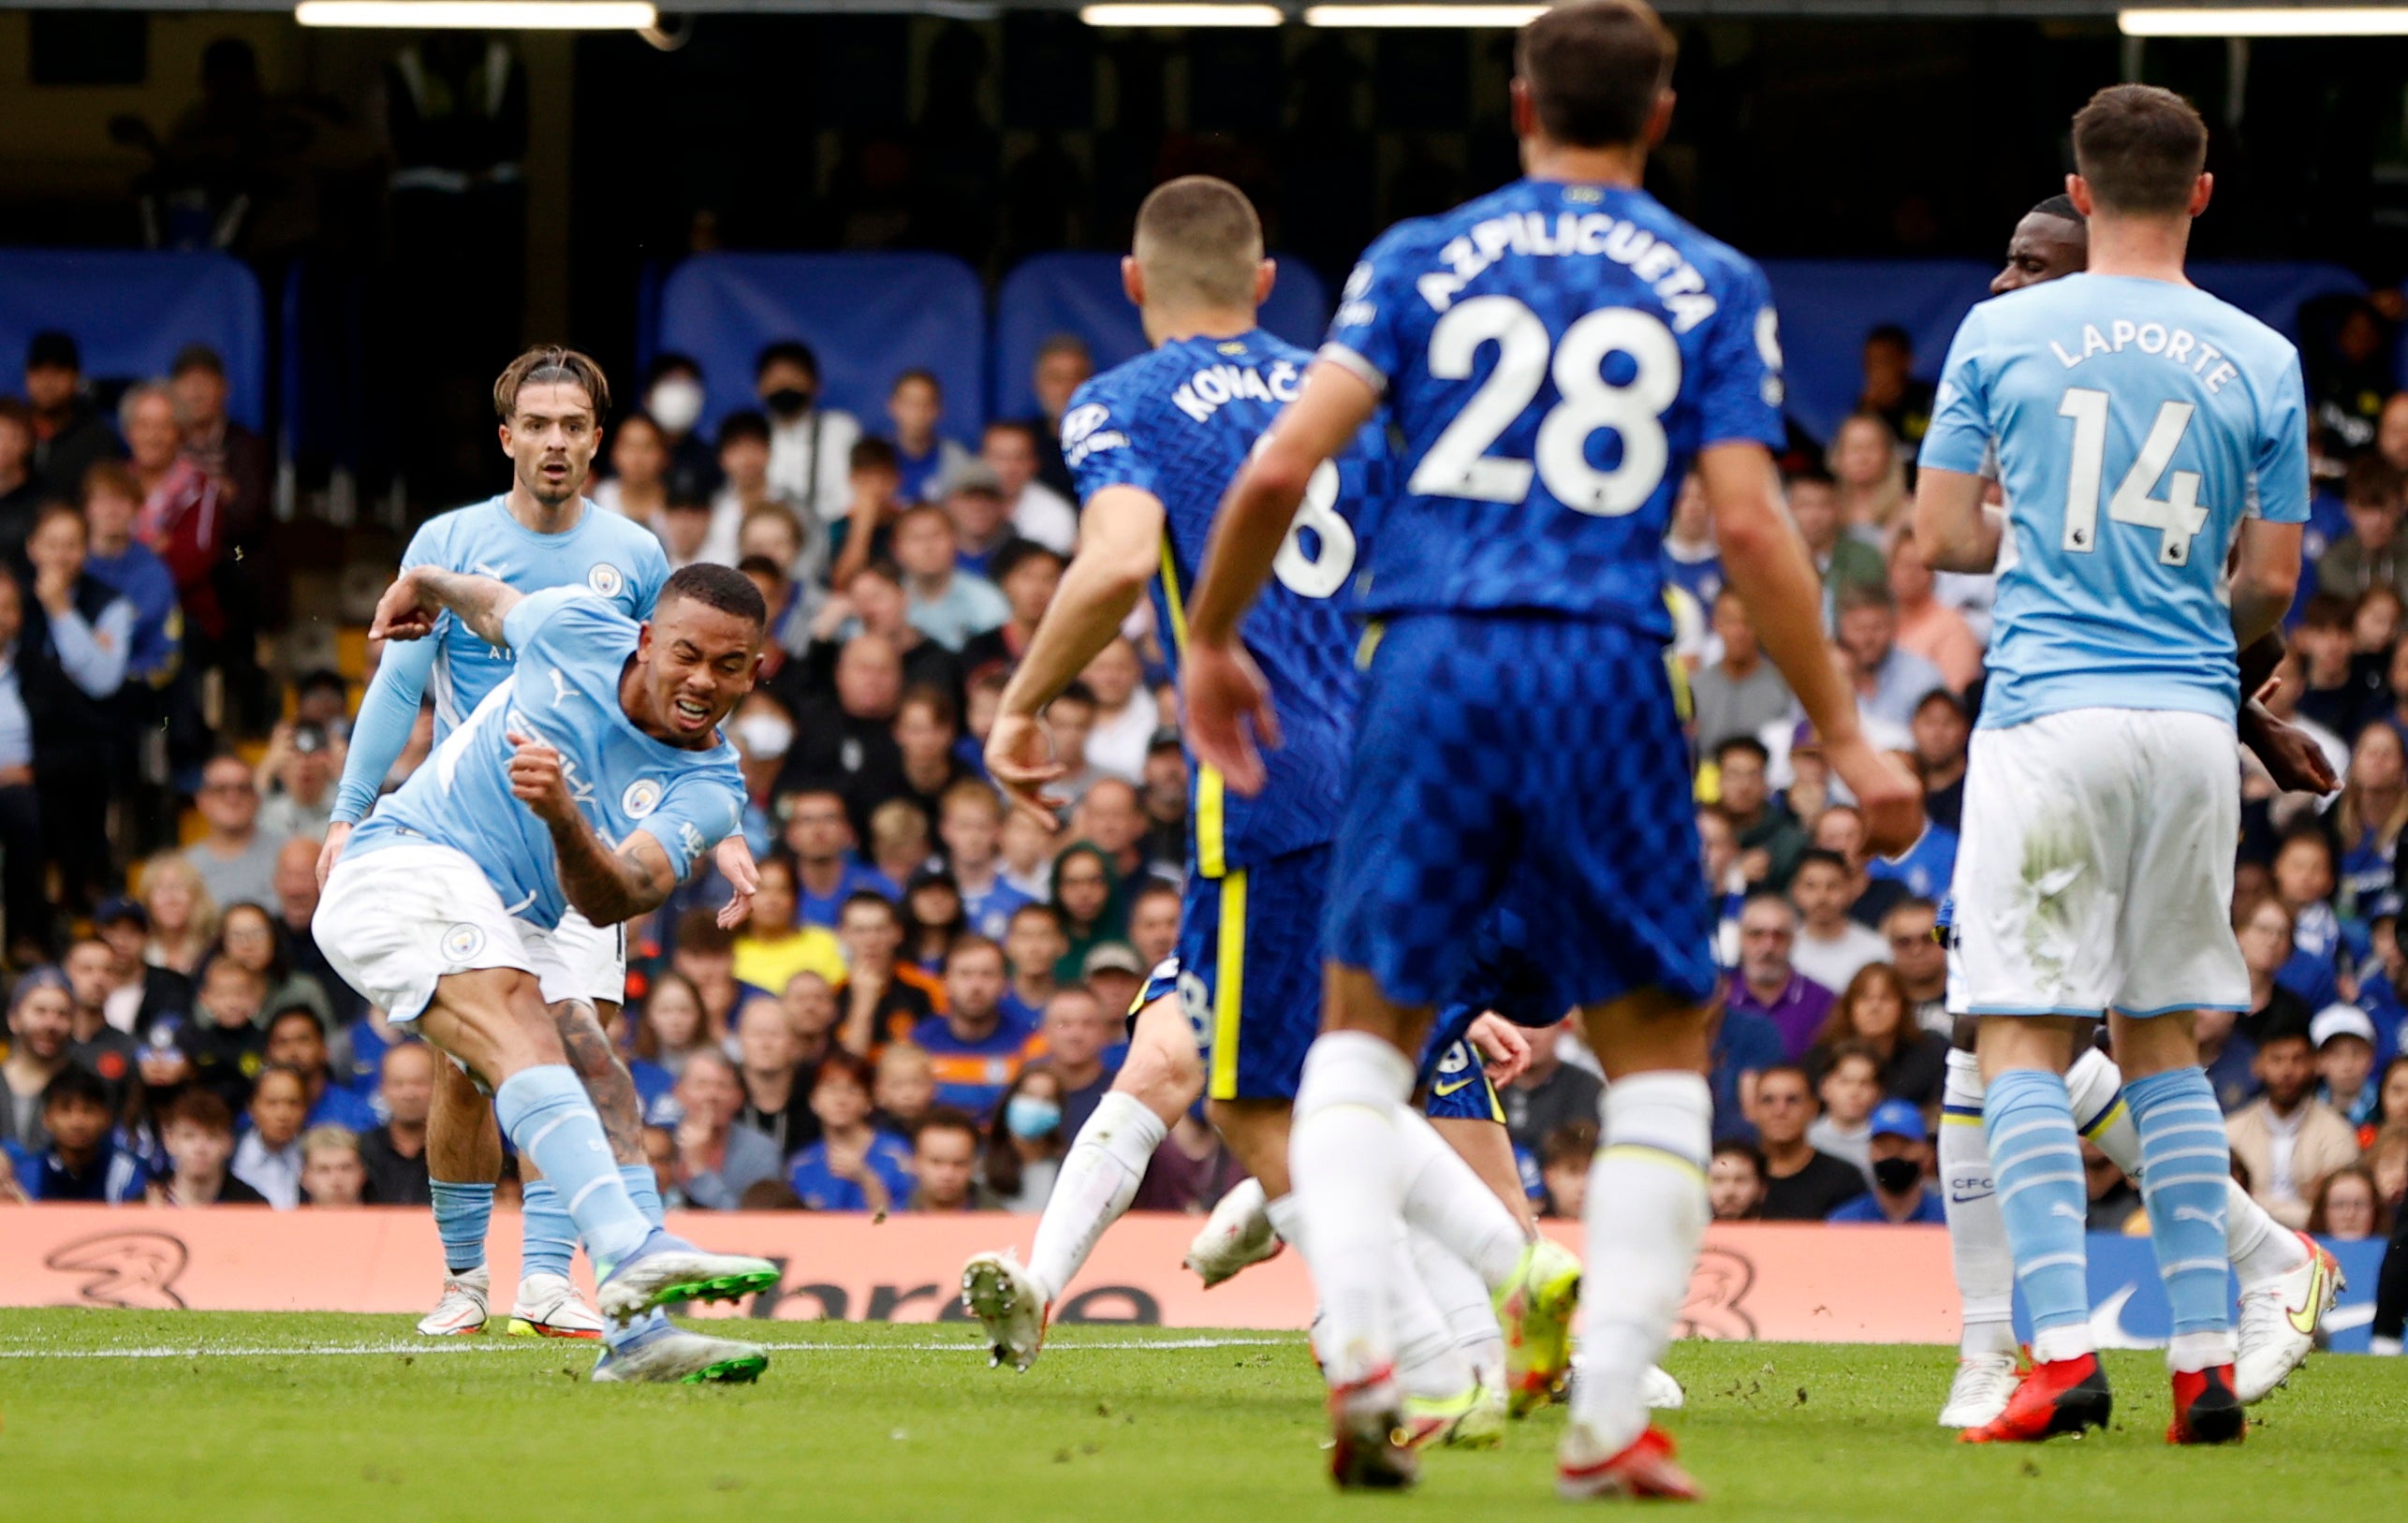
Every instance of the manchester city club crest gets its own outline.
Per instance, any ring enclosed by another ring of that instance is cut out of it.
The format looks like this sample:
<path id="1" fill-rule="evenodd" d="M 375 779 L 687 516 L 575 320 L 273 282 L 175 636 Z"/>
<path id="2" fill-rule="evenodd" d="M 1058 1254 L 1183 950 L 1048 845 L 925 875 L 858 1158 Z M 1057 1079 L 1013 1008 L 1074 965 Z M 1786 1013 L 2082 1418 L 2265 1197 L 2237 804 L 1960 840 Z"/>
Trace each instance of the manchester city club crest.
<path id="1" fill-rule="evenodd" d="M 662 785 L 657 780 L 651 778 L 640 778 L 629 784 L 623 795 L 622 803 L 623 813 L 631 819 L 642 819 L 649 815 L 657 808 L 662 797 Z"/>
<path id="2" fill-rule="evenodd" d="M 588 584 L 593 591 L 606 598 L 617 596 L 624 588 L 624 576 L 615 567 L 607 564 L 597 564 L 589 570 Z"/>
<path id="3" fill-rule="evenodd" d="M 458 923 L 450 927 L 444 934 L 441 941 L 442 950 L 448 960 L 455 963 L 464 963 L 477 955 L 486 945 L 486 933 L 481 928 L 466 923 Z"/>

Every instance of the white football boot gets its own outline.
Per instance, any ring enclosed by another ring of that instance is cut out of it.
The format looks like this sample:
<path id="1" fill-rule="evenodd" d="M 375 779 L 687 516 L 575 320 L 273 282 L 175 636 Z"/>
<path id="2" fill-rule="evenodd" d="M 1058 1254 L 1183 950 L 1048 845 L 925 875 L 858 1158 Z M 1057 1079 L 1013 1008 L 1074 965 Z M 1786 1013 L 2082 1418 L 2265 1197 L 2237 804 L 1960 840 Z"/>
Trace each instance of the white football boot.
<path id="1" fill-rule="evenodd" d="M 418 1333 L 425 1336 L 470 1336 L 481 1333 L 489 1318 L 491 1274 L 489 1267 L 481 1266 L 474 1269 L 447 1276 L 436 1307 L 416 1325 Z"/>
<path id="2" fill-rule="evenodd" d="M 962 1307 L 984 1326 L 991 1350 L 991 1367 L 999 1367 L 1008 1360 L 1020 1372 L 1030 1368 L 1039 1353 L 1048 1325 L 1050 1308 L 1043 1290 L 1011 1252 L 979 1252 L 965 1263 L 961 1277 Z"/>
<path id="3" fill-rule="evenodd" d="M 508 1336 L 599 1340 L 606 1327 L 599 1314 L 586 1305 L 567 1278 L 549 1271 L 526 1275 L 520 1282 L 516 1302 L 505 1328 Z"/>

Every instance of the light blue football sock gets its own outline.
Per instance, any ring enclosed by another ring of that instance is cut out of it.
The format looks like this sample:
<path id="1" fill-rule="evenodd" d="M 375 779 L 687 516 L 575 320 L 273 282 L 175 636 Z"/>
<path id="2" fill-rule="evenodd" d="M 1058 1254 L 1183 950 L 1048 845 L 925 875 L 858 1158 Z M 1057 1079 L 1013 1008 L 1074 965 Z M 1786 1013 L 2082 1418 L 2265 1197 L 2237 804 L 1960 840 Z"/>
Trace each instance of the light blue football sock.
<path id="1" fill-rule="evenodd" d="M 2200 1066 L 2189 1066 L 2128 1080 L 2122 1088 L 2139 1135 L 2143 1166 L 2143 1190 L 2152 1242 L 2170 1306 L 2174 1336 L 2225 1334 L 2229 1329 L 2229 1267 L 2226 1251 L 2228 1183 L 2231 1167 L 2227 1133 L 2212 1088 Z"/>
<path id="2" fill-rule="evenodd" d="M 627 1195 L 593 1106 L 574 1070 L 562 1063 L 536 1065 L 511 1076 L 495 1092 L 496 1108 L 504 1129 L 521 1154 L 530 1157 L 562 1199 L 601 1275 L 639 1246 L 653 1228 Z"/>
<path id="3" fill-rule="evenodd" d="M 527 1181 L 522 1189 L 522 1236 L 521 1278 L 539 1272 L 567 1277 L 577 1241 L 577 1229 L 549 1178 Z"/>
<path id="4" fill-rule="evenodd" d="M 492 1182 L 469 1183 L 430 1179 L 433 1210 L 442 1245 L 448 1272 L 454 1276 L 484 1267 L 486 1261 L 486 1240 L 496 1188 Z"/>
<path id="5" fill-rule="evenodd" d="M 621 1164 L 618 1168 L 619 1175 L 630 1198 L 652 1225 L 662 1226 L 665 1221 L 665 1211 L 658 1193 L 656 1177 L 650 1164 Z"/>
<path id="6" fill-rule="evenodd" d="M 2034 1357 L 2048 1363 L 2091 1352 L 2086 1267 L 2086 1183 L 2066 1084 L 2058 1075 L 2038 1070 L 2016 1069 L 1996 1076 L 1987 1083 L 1984 1118 L 2001 1210 L 2034 1332 Z"/>

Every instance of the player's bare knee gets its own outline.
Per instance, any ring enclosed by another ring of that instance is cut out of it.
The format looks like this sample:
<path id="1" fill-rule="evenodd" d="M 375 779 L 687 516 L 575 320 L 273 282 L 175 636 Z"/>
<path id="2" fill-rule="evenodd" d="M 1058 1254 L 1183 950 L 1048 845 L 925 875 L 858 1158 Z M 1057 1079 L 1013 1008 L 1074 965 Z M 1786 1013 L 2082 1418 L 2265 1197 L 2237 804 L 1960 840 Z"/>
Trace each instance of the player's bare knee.
<path id="1" fill-rule="evenodd" d="M 1204 1081 L 1203 1061 L 1181 1003 L 1174 994 L 1153 1002 L 1138 1013 L 1128 1053 L 1112 1089 L 1138 1099 L 1167 1125 L 1201 1096 Z"/>

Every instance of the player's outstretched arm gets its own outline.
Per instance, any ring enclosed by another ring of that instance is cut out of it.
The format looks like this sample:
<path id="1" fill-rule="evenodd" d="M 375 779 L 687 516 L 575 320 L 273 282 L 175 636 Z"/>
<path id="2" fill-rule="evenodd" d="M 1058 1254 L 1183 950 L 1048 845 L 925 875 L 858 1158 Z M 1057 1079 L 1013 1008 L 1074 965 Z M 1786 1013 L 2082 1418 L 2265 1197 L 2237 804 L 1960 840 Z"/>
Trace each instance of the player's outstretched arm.
<path id="1" fill-rule="evenodd" d="M 656 909 L 675 887 L 679 877 L 659 842 L 642 830 L 632 834 L 624 847 L 614 852 L 591 827 L 568 788 L 559 751 L 514 733 L 506 737 L 516 749 L 507 769 L 512 791 L 546 826 L 552 839 L 561 886 L 571 906 L 597 927 L 617 924 Z"/>
<path id="2" fill-rule="evenodd" d="M 1874 750 L 1860 733 L 1855 696 L 1842 680 L 1821 626 L 1822 587 L 1806 550 L 1779 498 L 1775 470 L 1766 447 L 1751 442 L 1711 445 L 1698 456 L 1698 470 L 1713 516 L 1722 561 L 1758 630 L 1761 643 L 1803 707 L 1834 766 L 1857 798 L 1872 846 L 1886 856 L 1911 846 L 1922 829 L 1920 790 L 1896 760 Z"/>
<path id="3" fill-rule="evenodd" d="M 2004 516 L 1988 508 L 1984 501 L 1988 485 L 1981 476 L 1925 464 L 1918 474 L 1913 522 L 1916 545 L 1936 570 L 1983 575 L 1995 569 L 2004 521 Z"/>
<path id="4" fill-rule="evenodd" d="M 1255 740 L 1277 744 L 1276 721 L 1264 680 L 1238 642 L 1238 623 L 1262 590 L 1315 469 L 1346 448 L 1375 411 L 1379 395 L 1359 373 L 1324 359 L 1308 366 L 1297 400 L 1284 410 L 1226 495 L 1215 521 L 1188 616 L 1188 645 L 1182 676 L 1190 745 L 1201 761 L 1222 770 L 1230 785 L 1245 796 L 1260 791 L 1265 771 Z"/>
<path id="5" fill-rule="evenodd" d="M 370 637 L 406 641 L 423 639 L 433 633 L 441 613 L 449 610 L 478 638 L 497 647 L 505 645 L 504 618 L 524 596 L 495 578 L 419 566 L 405 571 L 378 601 Z"/>
<path id="6" fill-rule="evenodd" d="M 1042 712 L 1113 639 L 1159 564 L 1166 512 L 1155 495 L 1134 487 L 1114 484 L 1094 491 L 1082 509 L 1077 550 L 1003 696 L 986 748 L 987 767 L 1018 810 L 1028 812 L 1050 831 L 1063 800 L 1046 796 L 1044 787 L 1063 775 L 1041 719 Z"/>

